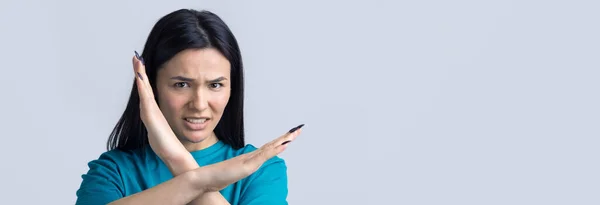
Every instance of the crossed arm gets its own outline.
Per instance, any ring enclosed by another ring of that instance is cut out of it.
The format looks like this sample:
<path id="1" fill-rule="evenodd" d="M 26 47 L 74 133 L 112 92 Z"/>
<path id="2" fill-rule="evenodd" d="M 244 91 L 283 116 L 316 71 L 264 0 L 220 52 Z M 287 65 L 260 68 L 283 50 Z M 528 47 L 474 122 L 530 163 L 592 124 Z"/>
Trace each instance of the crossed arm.
<path id="1" fill-rule="evenodd" d="M 112 205 L 125 204 L 214 204 L 221 205 L 230 203 L 218 192 L 223 188 L 254 173 L 264 163 L 271 158 L 284 151 L 290 141 L 294 140 L 300 133 L 300 126 L 293 129 L 256 150 L 216 164 L 200 167 L 192 156 L 183 146 L 172 131 L 157 105 L 145 72 L 144 64 L 135 56 L 133 62 L 140 102 L 140 111 L 142 120 L 148 132 L 149 144 L 153 150 L 169 168 L 174 178 L 149 189 L 120 199 L 111 203 Z"/>

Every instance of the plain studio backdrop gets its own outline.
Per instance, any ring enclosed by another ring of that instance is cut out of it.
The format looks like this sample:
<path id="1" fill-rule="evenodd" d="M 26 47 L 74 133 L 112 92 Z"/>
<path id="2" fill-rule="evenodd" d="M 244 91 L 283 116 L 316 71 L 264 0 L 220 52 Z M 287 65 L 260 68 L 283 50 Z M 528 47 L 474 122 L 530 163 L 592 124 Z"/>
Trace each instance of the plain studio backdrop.
<path id="1" fill-rule="evenodd" d="M 416 1 L 122 1 L 1 1 L 0 8 L 1 107 L 0 204 L 74 204 L 82 174 L 88 171 L 87 163 L 104 152 L 108 135 L 124 110 L 134 77 L 131 62 L 134 50 L 141 51 L 152 26 L 160 17 L 180 8 L 207 9 L 221 16 L 236 35 L 241 47 L 246 73 L 246 108 L 247 142 L 260 146 L 300 123 L 306 124 L 303 134 L 282 155 L 289 168 L 289 199 L 290 204 L 564 204 L 600 204 L 599 150 L 600 122 L 600 37 L 600 3 L 596 1 L 512 1 L 438 0 Z"/>

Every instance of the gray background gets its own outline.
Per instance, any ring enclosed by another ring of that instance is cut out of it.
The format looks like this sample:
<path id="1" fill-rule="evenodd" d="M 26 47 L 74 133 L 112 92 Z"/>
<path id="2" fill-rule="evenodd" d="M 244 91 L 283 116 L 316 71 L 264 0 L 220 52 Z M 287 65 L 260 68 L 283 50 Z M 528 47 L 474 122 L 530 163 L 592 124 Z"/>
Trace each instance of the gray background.
<path id="1" fill-rule="evenodd" d="M 307 123 L 302 135 L 282 156 L 289 165 L 289 203 L 294 204 L 600 204 L 598 153 L 600 114 L 599 104 L 600 8 L 598 1 L 469 1 L 465 0 L 449 1 L 197 1 L 18 1 L 0 2 L 1 113 L 0 204 L 72 204 L 88 162 L 103 153 L 108 135 L 123 111 L 133 78 L 130 60 L 134 50 L 141 51 L 149 31 L 158 18 L 179 8 L 208 9 L 220 15 L 232 29 L 242 48 L 247 80 L 247 142 L 260 146 L 300 123 Z"/>

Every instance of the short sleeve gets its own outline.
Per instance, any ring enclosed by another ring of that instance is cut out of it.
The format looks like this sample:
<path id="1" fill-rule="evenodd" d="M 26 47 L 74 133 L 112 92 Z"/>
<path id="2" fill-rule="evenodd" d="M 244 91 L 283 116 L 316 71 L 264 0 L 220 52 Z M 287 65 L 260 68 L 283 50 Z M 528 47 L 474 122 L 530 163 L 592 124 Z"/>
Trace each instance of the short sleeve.
<path id="1" fill-rule="evenodd" d="M 240 203 L 240 205 L 287 205 L 288 186 L 287 181 L 287 168 L 284 160 L 276 157 L 269 161 L 275 161 L 268 164 L 266 163 L 255 173 L 249 177 L 248 184 L 242 193 Z"/>
<path id="2" fill-rule="evenodd" d="M 100 156 L 99 159 L 92 161 L 88 163 L 89 170 L 86 174 L 82 175 L 82 183 L 76 193 L 77 196 L 76 205 L 104 205 L 123 197 L 123 187 L 117 164 L 105 153 Z"/>

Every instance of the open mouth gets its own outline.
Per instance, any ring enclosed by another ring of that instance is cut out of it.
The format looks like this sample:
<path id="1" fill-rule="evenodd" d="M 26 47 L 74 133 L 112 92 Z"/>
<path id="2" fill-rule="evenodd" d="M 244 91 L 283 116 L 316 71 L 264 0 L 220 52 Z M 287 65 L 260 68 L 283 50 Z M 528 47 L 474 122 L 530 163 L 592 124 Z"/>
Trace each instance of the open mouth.
<path id="1" fill-rule="evenodd" d="M 201 124 L 206 122 L 207 121 L 209 120 L 206 118 L 184 118 L 186 121 L 194 124 Z"/>
<path id="2" fill-rule="evenodd" d="M 210 118 L 202 117 L 197 118 L 195 117 L 188 117 L 183 119 L 186 121 L 185 125 L 188 129 L 197 131 L 202 130 L 204 129 L 210 120 Z"/>

